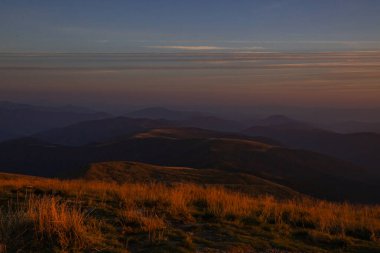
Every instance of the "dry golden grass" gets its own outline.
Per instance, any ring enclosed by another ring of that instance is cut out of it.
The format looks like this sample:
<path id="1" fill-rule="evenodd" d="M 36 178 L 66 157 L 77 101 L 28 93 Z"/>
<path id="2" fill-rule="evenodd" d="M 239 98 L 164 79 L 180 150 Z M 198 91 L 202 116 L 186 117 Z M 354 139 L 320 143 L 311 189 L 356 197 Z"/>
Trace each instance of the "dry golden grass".
<path id="1" fill-rule="evenodd" d="M 47 242 L 45 241 L 56 242 L 63 249 L 82 249 L 87 247 L 94 243 L 96 239 L 100 238 L 95 237 L 97 228 L 91 221 L 87 219 L 85 214 L 78 207 L 71 207 L 65 202 L 60 202 L 54 197 L 48 197 L 46 196 L 41 198 L 29 197 L 28 204 L 26 210 L 26 217 L 32 221 L 34 226 L 34 235 L 37 240 Z"/>
<path id="2" fill-rule="evenodd" d="M 131 209 L 126 209 L 128 210 L 123 210 L 118 213 L 118 216 L 124 228 L 128 231 L 130 226 L 134 226 L 138 225 L 141 232 L 147 232 L 149 237 L 149 241 L 160 241 L 164 239 L 165 230 L 167 226 L 166 222 L 156 214 L 145 210 Z"/>
<path id="3" fill-rule="evenodd" d="M 9 250 L 11 251 L 16 247 L 22 248 L 27 247 L 52 247 L 57 246 L 63 250 L 73 250 L 77 251 L 90 247 L 97 241 L 102 239 L 95 223 L 89 219 L 78 207 L 71 207 L 64 201 L 59 201 L 54 197 L 46 196 L 38 198 L 32 195 L 28 197 L 26 202 L 18 202 L 12 205 L 8 205 L 6 210 L 0 212 L 0 243 L 4 249 L 3 251 Z"/>
<path id="4" fill-rule="evenodd" d="M 225 221 L 244 227 L 254 226 L 256 224 L 268 224 L 281 227 L 309 229 L 317 233 L 345 237 L 350 237 L 370 241 L 378 241 L 380 234 L 380 206 L 366 206 L 334 203 L 309 199 L 286 200 L 280 201 L 271 196 L 253 197 L 240 193 L 227 190 L 222 187 L 208 187 L 191 184 L 166 185 L 162 184 L 128 184 L 120 185 L 111 183 L 75 180 L 65 180 L 19 178 L 15 179 L 0 180 L 0 192 L 6 192 L 15 188 L 19 192 L 26 192 L 23 196 L 26 201 L 18 205 L 11 204 L 3 205 L 0 210 L 0 249 L 15 247 L 11 241 L 15 238 L 27 245 L 27 233 L 32 226 L 34 240 L 41 242 L 56 244 L 61 250 L 86 249 L 91 245 L 102 240 L 95 217 L 88 217 L 81 207 L 81 203 L 86 202 L 89 207 L 94 199 L 99 203 L 113 202 L 118 207 L 115 213 L 115 217 L 126 233 L 131 232 L 138 232 L 147 233 L 150 241 L 158 241 L 165 240 L 165 235 L 170 226 L 168 220 L 174 220 L 191 223 L 198 219 L 200 214 L 206 219 Z M 55 197 L 55 195 L 66 196 L 71 202 Z M 40 196 L 36 197 L 37 192 Z"/>

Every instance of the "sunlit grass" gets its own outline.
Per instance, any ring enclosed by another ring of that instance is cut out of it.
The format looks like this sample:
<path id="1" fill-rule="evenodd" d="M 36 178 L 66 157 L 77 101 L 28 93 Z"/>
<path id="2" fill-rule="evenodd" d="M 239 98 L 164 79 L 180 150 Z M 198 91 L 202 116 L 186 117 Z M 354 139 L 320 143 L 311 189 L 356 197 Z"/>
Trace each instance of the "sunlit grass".
<path id="1" fill-rule="evenodd" d="M 131 183 L 121 185 L 112 183 L 76 180 L 32 179 L 27 178 L 0 180 L 1 193 L 13 192 L 11 200 L 2 204 L 0 214 L 0 249 L 28 248 L 43 245 L 47 247 L 57 247 L 62 250 L 81 250 L 88 249 L 101 242 L 105 236 L 101 230 L 102 217 L 96 216 L 86 211 L 94 205 L 109 206 L 112 217 L 112 224 L 122 229 L 124 233 L 146 233 L 150 242 L 166 241 L 173 220 L 192 224 L 202 220 L 209 222 L 227 222 L 243 228 L 267 224 L 285 230 L 307 229 L 314 235 L 322 234 L 342 238 L 352 238 L 375 242 L 379 240 L 380 232 L 380 207 L 356 205 L 345 203 L 335 203 L 310 199 L 278 200 L 271 196 L 253 197 L 216 186 L 201 186 L 193 184 L 180 184 L 174 185 Z M 192 241 L 190 237 L 185 240 Z"/>

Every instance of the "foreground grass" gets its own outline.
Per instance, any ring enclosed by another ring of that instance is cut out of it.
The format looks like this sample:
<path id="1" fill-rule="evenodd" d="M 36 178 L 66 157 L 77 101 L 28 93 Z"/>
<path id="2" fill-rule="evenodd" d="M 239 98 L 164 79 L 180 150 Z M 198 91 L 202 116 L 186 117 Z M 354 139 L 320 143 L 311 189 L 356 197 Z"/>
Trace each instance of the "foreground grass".
<path id="1" fill-rule="evenodd" d="M 359 206 L 306 199 L 288 200 L 277 200 L 272 196 L 253 197 L 214 186 L 201 186 L 193 184 L 178 184 L 174 185 L 129 183 L 123 185 L 111 183 L 75 180 L 68 181 L 23 177 L 0 178 L 0 252 L 78 252 L 265 252 L 269 250 L 277 250 L 285 252 L 380 252 L 380 206 Z"/>

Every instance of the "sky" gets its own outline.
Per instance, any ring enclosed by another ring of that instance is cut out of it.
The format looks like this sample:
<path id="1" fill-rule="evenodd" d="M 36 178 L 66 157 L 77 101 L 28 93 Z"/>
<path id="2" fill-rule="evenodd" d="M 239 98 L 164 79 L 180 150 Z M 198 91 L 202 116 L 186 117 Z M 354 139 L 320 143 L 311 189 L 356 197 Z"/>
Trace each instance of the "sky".
<path id="1" fill-rule="evenodd" d="M 0 0 L 0 52 L 131 52 L 214 51 L 296 51 L 376 50 L 380 49 L 380 1 L 376 0 L 224 0 L 108 0 Z"/>
<path id="2" fill-rule="evenodd" d="M 45 104 L 70 104 L 123 110 L 153 106 L 163 106 L 172 108 L 235 111 L 239 109 L 266 106 L 305 108 L 380 108 L 380 0 L 159 0 L 0 0 L 0 100 Z"/>

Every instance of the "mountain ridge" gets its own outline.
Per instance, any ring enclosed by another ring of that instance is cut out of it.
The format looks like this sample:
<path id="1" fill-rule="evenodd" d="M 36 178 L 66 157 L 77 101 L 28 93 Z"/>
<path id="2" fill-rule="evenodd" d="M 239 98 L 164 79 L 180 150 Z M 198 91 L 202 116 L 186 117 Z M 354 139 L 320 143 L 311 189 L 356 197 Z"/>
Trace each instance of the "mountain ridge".
<path id="1" fill-rule="evenodd" d="M 150 135 L 140 138 L 133 136 L 109 142 L 92 144 L 81 146 L 63 146 L 29 139 L 0 143 L 0 168 L 4 171 L 22 173 L 28 172 L 38 176 L 78 177 L 78 173 L 92 163 L 112 161 L 132 161 L 167 166 L 191 167 L 197 169 L 213 169 L 236 173 L 245 173 L 260 177 L 315 197 L 337 200 L 347 200 L 367 202 L 373 202 L 380 201 L 378 186 L 374 177 L 361 168 L 340 160 L 320 154 L 302 150 L 294 150 L 266 144 L 252 139 L 243 139 L 216 137 L 189 138 L 181 133 L 175 138 Z M 171 135 L 177 135 L 174 131 Z"/>

